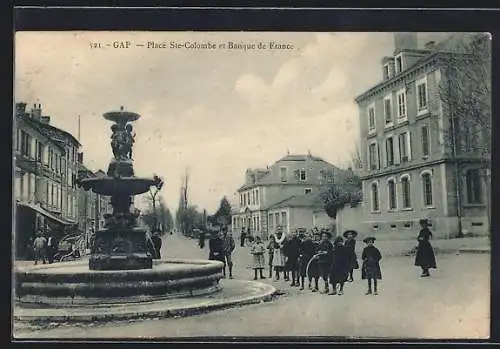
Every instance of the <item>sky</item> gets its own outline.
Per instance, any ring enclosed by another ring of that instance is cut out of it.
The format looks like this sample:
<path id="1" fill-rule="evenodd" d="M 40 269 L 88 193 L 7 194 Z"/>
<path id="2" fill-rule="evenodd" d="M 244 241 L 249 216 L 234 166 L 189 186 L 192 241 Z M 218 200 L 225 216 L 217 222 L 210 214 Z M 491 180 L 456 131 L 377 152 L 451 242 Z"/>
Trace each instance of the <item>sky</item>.
<path id="1" fill-rule="evenodd" d="M 207 32 L 17 32 L 15 38 L 15 101 L 28 103 L 28 110 L 36 103 L 42 105 L 43 115 L 51 116 L 51 124 L 78 136 L 78 116 L 80 116 L 80 136 L 85 165 L 92 170 L 106 169 L 112 156 L 110 144 L 111 123 L 102 117 L 103 113 L 123 108 L 140 114 L 141 118 L 133 124 L 137 136 L 134 148 L 134 167 L 137 176 L 147 177 L 157 174 L 166 181 L 160 196 L 173 211 L 177 208 L 182 175 L 189 172 L 189 202 L 213 213 L 224 195 L 233 203 L 236 189 L 243 184 L 246 169 L 270 165 L 287 154 L 314 154 L 337 166 L 346 167 L 359 139 L 359 114 L 354 98 L 382 80 L 381 58 L 393 54 L 393 33 Z M 170 48 L 170 43 L 214 43 L 215 49 Z M 265 49 L 228 49 L 229 42 L 248 45 L 265 43 Z M 152 48 L 134 46 L 148 42 L 163 43 L 167 48 Z M 270 49 L 270 42 L 288 44 L 289 49 Z M 419 36 L 420 41 L 434 39 L 438 34 L 426 33 Z M 130 48 L 113 48 L 113 42 L 122 43 L 131 42 Z"/>

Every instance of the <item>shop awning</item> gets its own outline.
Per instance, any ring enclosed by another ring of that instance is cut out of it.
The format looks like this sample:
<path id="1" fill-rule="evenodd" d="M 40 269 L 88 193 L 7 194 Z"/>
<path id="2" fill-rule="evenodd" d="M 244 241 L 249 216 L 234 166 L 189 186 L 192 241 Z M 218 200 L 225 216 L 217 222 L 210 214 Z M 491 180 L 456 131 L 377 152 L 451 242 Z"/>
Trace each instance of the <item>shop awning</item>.
<path id="1" fill-rule="evenodd" d="M 48 211 L 39 206 L 32 204 L 24 202 L 18 202 L 18 205 L 21 206 L 29 208 L 37 212 L 50 219 L 60 223 L 64 225 L 67 225 L 76 224 L 63 219 L 54 215 Z"/>

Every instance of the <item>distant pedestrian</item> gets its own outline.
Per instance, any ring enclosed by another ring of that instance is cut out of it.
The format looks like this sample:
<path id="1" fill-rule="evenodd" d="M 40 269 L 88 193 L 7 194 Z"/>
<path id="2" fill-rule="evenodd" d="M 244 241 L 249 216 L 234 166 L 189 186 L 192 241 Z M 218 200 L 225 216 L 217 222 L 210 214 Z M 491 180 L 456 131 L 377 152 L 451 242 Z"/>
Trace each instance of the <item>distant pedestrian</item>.
<path id="1" fill-rule="evenodd" d="M 274 236 L 271 236 L 269 239 L 267 246 L 268 256 L 269 277 L 270 278 L 272 278 L 273 265 L 274 255 L 274 251 L 279 248 L 274 238 Z"/>
<path id="2" fill-rule="evenodd" d="M 159 230 L 155 230 L 151 237 L 153 244 L 155 252 L 154 257 L 154 259 L 161 259 L 161 253 L 162 241 Z"/>
<path id="3" fill-rule="evenodd" d="M 284 233 L 281 228 L 277 228 L 277 230 L 273 236 L 276 244 L 275 245 L 273 260 L 273 266 L 275 273 L 275 280 L 280 280 L 280 272 L 283 272 L 285 277 L 285 255 L 283 249 L 283 245 L 285 241 L 286 237 Z"/>
<path id="4" fill-rule="evenodd" d="M 242 228 L 240 236 L 240 246 L 243 247 L 245 246 L 246 233 L 244 229 L 245 228 Z"/>
<path id="5" fill-rule="evenodd" d="M 324 293 L 329 293 L 329 276 L 331 269 L 333 258 L 332 253 L 333 255 L 333 245 L 331 241 L 330 242 L 331 235 L 330 231 L 324 230 L 321 234 L 321 241 L 318 247 L 318 263 L 321 277 L 324 282 Z"/>
<path id="6" fill-rule="evenodd" d="M 43 235 L 41 231 L 37 233 L 37 237 L 34 240 L 33 244 L 34 252 L 34 265 L 37 265 L 39 260 L 41 260 L 45 265 L 46 263 L 46 258 L 47 240 Z"/>
<path id="7" fill-rule="evenodd" d="M 232 254 L 235 248 L 235 241 L 230 232 L 228 232 L 226 227 L 222 228 L 224 252 L 226 264 L 228 266 L 229 272 L 229 278 L 232 279 L 233 277 L 232 273 L 233 267 Z"/>
<path id="8" fill-rule="evenodd" d="M 203 249 L 205 246 L 206 233 L 205 233 L 204 229 L 201 229 L 199 232 L 199 245 L 200 249 Z"/>
<path id="9" fill-rule="evenodd" d="M 300 286 L 299 281 L 299 264 L 300 248 L 301 242 L 298 236 L 298 232 L 293 230 L 291 238 L 285 240 L 284 248 L 283 246 L 286 259 L 285 264 L 285 269 L 287 272 L 291 272 L 292 282 L 289 286 L 296 287 Z"/>
<path id="10" fill-rule="evenodd" d="M 252 269 L 254 270 L 254 280 L 257 280 L 258 272 L 259 272 L 260 279 L 266 279 L 263 275 L 263 270 L 265 267 L 265 246 L 260 237 L 261 236 L 256 236 L 254 242 L 252 243 L 250 251 L 253 257 Z"/>
<path id="11" fill-rule="evenodd" d="M 343 235 L 346 239 L 344 244 L 345 248 L 349 251 L 349 271 L 348 280 L 346 281 L 353 282 L 353 270 L 355 269 L 359 269 L 359 265 L 357 260 L 357 256 L 355 251 L 356 243 L 356 238 L 358 234 L 356 231 L 352 230 L 348 230 L 343 233 Z"/>
<path id="12" fill-rule="evenodd" d="M 432 269 L 437 269 L 435 255 L 432 246 L 429 241 L 432 237 L 432 233 L 429 228 L 429 224 L 427 219 L 421 219 L 419 222 L 422 228 L 419 233 L 418 238 L 417 236 L 418 244 L 417 251 L 415 261 L 415 265 L 421 267 L 422 271 L 421 277 L 426 277 L 430 276 L 429 269 L 434 268 Z"/>
<path id="13" fill-rule="evenodd" d="M 57 248 L 58 242 L 56 238 L 54 236 L 50 235 L 49 236 L 47 240 L 47 259 L 49 264 L 52 264 L 54 260 L 55 253 L 57 252 Z"/>
<path id="14" fill-rule="evenodd" d="M 226 277 L 226 272 L 225 268 L 226 266 L 224 250 L 224 244 L 222 239 L 222 235 L 220 232 L 212 231 L 211 233 L 211 237 L 209 241 L 209 260 L 214 260 L 219 261 L 224 263 L 223 270 L 223 276 Z"/>
<path id="15" fill-rule="evenodd" d="M 380 252 L 374 245 L 376 238 L 374 237 L 366 237 L 363 241 L 367 246 L 363 249 L 362 256 L 363 263 L 362 268 L 362 280 L 368 280 L 368 289 L 366 295 L 372 294 L 372 280 L 373 282 L 373 294 L 376 295 L 378 294 L 377 285 L 377 281 L 382 278 L 381 269 L 379 264 L 382 257 Z"/>
<path id="16" fill-rule="evenodd" d="M 343 295 L 344 285 L 348 278 L 349 271 L 351 266 L 351 259 L 350 252 L 344 245 L 343 237 L 339 236 L 334 240 L 333 258 L 331 271 L 330 278 L 330 283 L 332 287 L 330 294 L 334 295 L 336 294 Z"/>

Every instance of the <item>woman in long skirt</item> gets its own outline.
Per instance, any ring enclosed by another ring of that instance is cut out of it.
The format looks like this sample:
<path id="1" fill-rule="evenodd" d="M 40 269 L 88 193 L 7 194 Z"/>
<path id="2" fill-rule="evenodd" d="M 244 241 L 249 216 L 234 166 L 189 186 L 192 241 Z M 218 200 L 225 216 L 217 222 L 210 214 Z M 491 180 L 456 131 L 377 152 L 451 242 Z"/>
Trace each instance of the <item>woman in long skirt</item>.
<path id="1" fill-rule="evenodd" d="M 344 245 L 343 237 L 339 236 L 334 240 L 333 258 L 332 267 L 330 277 L 330 283 L 332 287 L 330 294 L 335 295 L 343 295 L 343 291 L 344 285 L 348 278 L 348 274 L 351 266 L 350 252 Z M 337 292 L 337 285 L 339 286 Z"/>
<path id="2" fill-rule="evenodd" d="M 260 275 L 260 279 L 266 279 L 263 275 L 263 270 L 265 267 L 265 252 L 266 248 L 260 237 L 261 236 L 256 236 L 254 241 L 252 244 L 250 251 L 253 257 L 252 269 L 254 270 L 254 280 L 257 280 L 258 271 Z"/>
<path id="3" fill-rule="evenodd" d="M 433 268 L 433 270 L 437 268 L 435 256 L 432 246 L 429 241 L 432 236 L 432 232 L 428 228 L 429 225 L 427 219 L 421 219 L 420 221 L 421 229 L 417 238 L 418 242 L 418 246 L 415 261 L 415 265 L 421 267 L 422 271 L 421 277 L 426 277 L 430 276 L 429 269 Z"/>

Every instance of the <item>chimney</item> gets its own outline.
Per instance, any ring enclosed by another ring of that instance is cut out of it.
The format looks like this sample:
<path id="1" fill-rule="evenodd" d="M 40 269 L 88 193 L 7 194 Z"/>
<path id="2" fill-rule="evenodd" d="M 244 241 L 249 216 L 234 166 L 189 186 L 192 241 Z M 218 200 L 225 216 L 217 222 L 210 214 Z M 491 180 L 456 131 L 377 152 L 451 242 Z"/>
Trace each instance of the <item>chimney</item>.
<path id="1" fill-rule="evenodd" d="M 44 124 L 45 124 L 49 125 L 50 123 L 50 116 L 42 116 L 40 121 Z"/>
<path id="2" fill-rule="evenodd" d="M 434 50 L 436 47 L 436 42 L 434 41 L 431 41 L 427 42 L 424 46 L 426 50 Z"/>
<path id="3" fill-rule="evenodd" d="M 413 32 L 396 32 L 398 33 L 394 33 L 394 41 L 395 51 L 397 52 L 406 49 L 417 49 L 418 47 L 418 40 L 417 33 Z"/>
<path id="4" fill-rule="evenodd" d="M 26 112 L 26 108 L 27 104 L 22 102 L 18 103 L 16 103 L 16 114 L 24 114 Z"/>
<path id="5" fill-rule="evenodd" d="M 31 113 L 33 119 L 40 121 L 41 117 L 42 110 L 41 109 L 41 104 L 38 104 L 38 107 L 36 103 L 35 103 Z"/>

